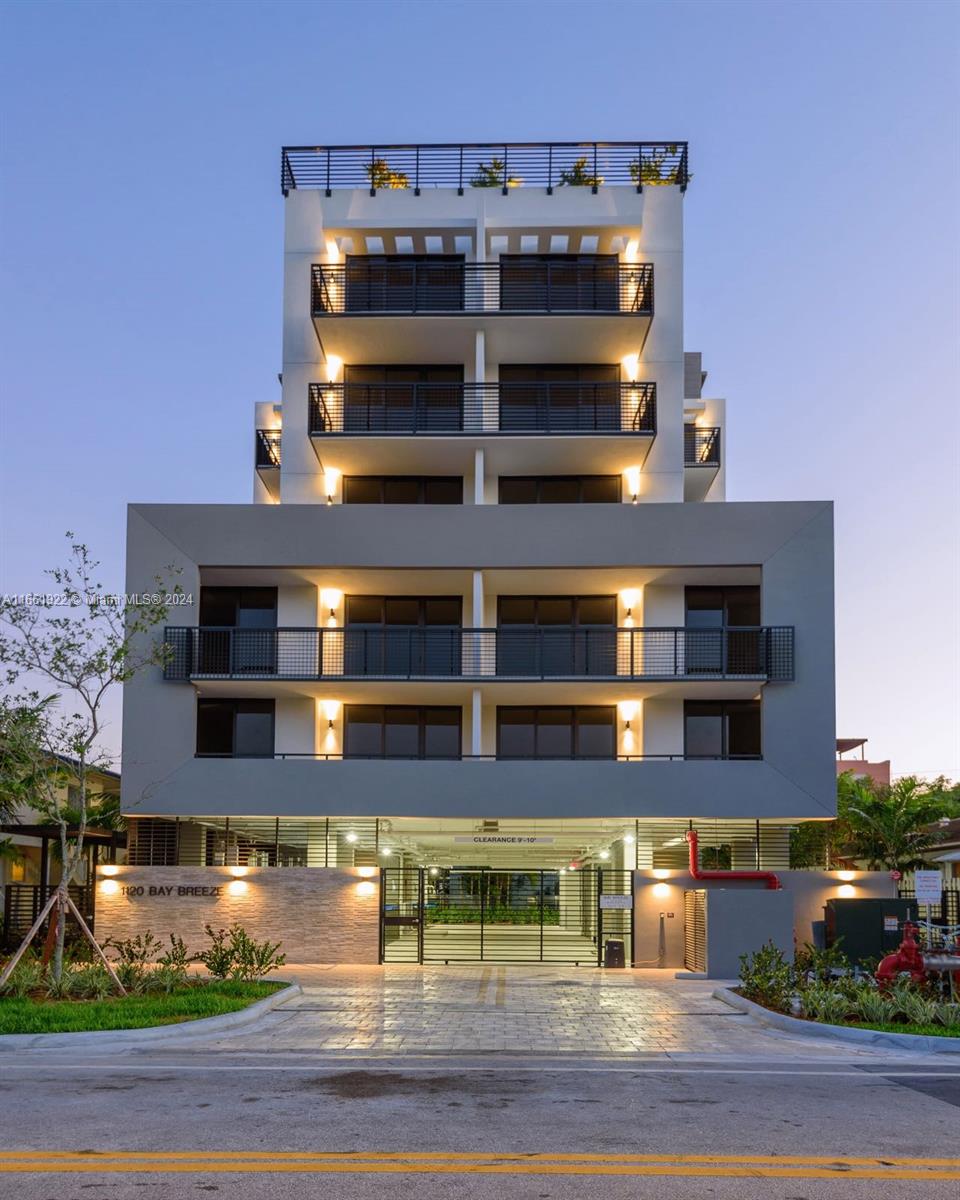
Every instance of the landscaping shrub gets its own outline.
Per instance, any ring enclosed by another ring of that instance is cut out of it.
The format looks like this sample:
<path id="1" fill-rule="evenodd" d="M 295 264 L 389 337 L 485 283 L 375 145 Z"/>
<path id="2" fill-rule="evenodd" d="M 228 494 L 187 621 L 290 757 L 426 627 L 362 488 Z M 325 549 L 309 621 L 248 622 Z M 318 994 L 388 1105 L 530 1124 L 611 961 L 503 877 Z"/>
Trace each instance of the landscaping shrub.
<path id="1" fill-rule="evenodd" d="M 81 1000 L 101 1000 L 116 992 L 116 987 L 106 970 L 100 962 L 74 965 L 64 971 L 64 976 L 69 972 L 72 976 L 71 985 L 71 994 Z"/>
<path id="2" fill-rule="evenodd" d="M 937 1006 L 936 1018 L 938 1022 L 946 1028 L 946 1029 L 960 1031 L 960 1004 L 950 1003 L 942 1003 Z"/>
<path id="3" fill-rule="evenodd" d="M 3 989 L 3 994 L 8 995 L 21 999 L 38 990 L 43 985 L 44 970 L 39 959 L 32 955 L 26 953 L 17 965 Z"/>
<path id="4" fill-rule="evenodd" d="M 204 929 L 211 941 L 210 947 L 195 956 L 215 978 L 254 981 L 283 966 L 286 960 L 285 955 L 279 952 L 281 943 L 272 944 L 268 941 L 258 942 L 250 938 L 242 926 L 235 925 L 228 929 L 215 930 L 208 924 Z"/>
<path id="5" fill-rule="evenodd" d="M 861 986 L 856 999 L 856 1018 L 866 1024 L 882 1024 L 891 1023 L 895 1016 L 895 1010 L 892 1004 L 888 999 L 878 988 L 871 984 Z"/>
<path id="6" fill-rule="evenodd" d="M 770 941 L 751 955 L 744 954 L 740 956 L 740 970 L 741 992 L 747 998 L 766 1007 L 783 1012 L 789 1012 L 795 985 L 795 971 L 780 950 Z"/>

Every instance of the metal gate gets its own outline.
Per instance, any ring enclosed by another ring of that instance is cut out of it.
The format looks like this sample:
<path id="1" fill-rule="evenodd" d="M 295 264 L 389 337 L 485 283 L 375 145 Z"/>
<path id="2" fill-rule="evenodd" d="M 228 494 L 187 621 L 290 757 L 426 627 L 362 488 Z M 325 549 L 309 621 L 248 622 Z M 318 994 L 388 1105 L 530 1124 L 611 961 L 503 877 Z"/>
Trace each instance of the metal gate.
<path id="1" fill-rule="evenodd" d="M 612 938 L 624 941 L 625 963 L 632 963 L 633 934 L 632 871 L 595 868 L 559 869 L 434 868 L 381 868 L 380 958 L 383 963 L 451 963 L 460 962 L 549 963 L 589 966 L 602 965 L 605 943 Z"/>
<path id="2" fill-rule="evenodd" d="M 706 910 L 705 889 L 684 891 L 684 966 L 689 971 L 701 973 L 706 972 Z"/>

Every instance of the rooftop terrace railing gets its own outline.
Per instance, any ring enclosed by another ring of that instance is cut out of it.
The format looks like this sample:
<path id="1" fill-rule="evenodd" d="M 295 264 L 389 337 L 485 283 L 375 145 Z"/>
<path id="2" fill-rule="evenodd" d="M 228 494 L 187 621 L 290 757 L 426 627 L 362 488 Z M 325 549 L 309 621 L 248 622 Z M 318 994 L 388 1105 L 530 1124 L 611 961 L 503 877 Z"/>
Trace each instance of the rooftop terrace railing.
<path id="1" fill-rule="evenodd" d="M 279 430 L 267 429 L 257 429 L 255 444 L 255 464 L 257 468 L 279 468 L 281 464 L 281 434 Z"/>
<path id="2" fill-rule="evenodd" d="M 164 633 L 168 656 L 163 677 L 176 681 L 200 678 L 237 680 L 332 680 L 465 679 L 480 680 L 607 679 L 643 681 L 792 680 L 794 671 L 794 627 L 654 628 L 515 628 L 397 627 L 382 628 L 312 628 L 248 629 L 228 627 L 168 627 Z"/>
<path id="3" fill-rule="evenodd" d="M 697 427 L 686 428 L 684 432 L 684 466 L 699 466 L 720 467 L 721 434 L 721 427 Z"/>
<path id="4" fill-rule="evenodd" d="M 483 264 L 445 261 L 429 262 L 366 262 L 363 255 L 345 265 L 313 264 L 311 284 L 311 310 L 313 317 L 430 314 L 436 315 L 502 313 L 517 316 L 527 314 L 608 314 L 652 316 L 654 303 L 654 269 L 652 264 L 605 263 L 522 263 L 507 258 L 498 263 Z"/>
<path id="5" fill-rule="evenodd" d="M 653 436 L 656 432 L 656 384 L 651 382 L 615 382 L 570 382 L 436 383 L 364 384 L 357 383 L 311 384 L 309 390 L 309 429 L 311 436 L 420 435 L 428 436 L 545 434 L 566 435 L 609 433 Z"/>
<path id="6" fill-rule="evenodd" d="M 543 187 L 549 195 L 555 188 L 586 187 L 595 192 L 602 186 L 633 186 L 638 193 L 646 186 L 677 185 L 684 192 L 690 179 L 687 142 L 645 141 L 637 142 L 479 143 L 445 144 L 399 144 L 375 146 L 284 146 L 281 158 L 281 190 L 285 196 L 292 190 L 306 188 L 323 189 L 328 197 L 334 189 L 369 189 L 372 196 L 379 190 L 408 190 L 418 196 L 426 189 L 455 188 L 461 196 L 468 189 L 498 189 L 504 194 L 518 187 Z"/>

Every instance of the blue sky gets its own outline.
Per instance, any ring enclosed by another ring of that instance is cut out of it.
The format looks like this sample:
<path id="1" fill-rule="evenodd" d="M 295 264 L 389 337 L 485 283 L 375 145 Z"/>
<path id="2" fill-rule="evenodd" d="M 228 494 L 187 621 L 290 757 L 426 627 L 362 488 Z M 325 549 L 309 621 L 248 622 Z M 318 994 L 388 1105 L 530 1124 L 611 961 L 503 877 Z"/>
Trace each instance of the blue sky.
<path id="1" fill-rule="evenodd" d="M 3 469 L 0 496 L 0 588 L 35 589 L 62 552 L 64 529 L 74 528 L 102 557 L 105 581 L 120 588 L 127 501 L 248 501 L 252 405 L 278 396 L 282 224 L 278 151 L 282 143 L 687 138 L 695 177 L 686 198 L 686 346 L 703 351 L 711 393 L 728 397 L 728 496 L 733 500 L 833 498 L 837 504 L 838 733 L 869 737 L 872 755 L 892 758 L 895 772 L 960 773 L 958 586 L 958 8 L 948 3 L 502 3 L 7 3 L 1 7 L 3 274 L 0 319 Z"/>

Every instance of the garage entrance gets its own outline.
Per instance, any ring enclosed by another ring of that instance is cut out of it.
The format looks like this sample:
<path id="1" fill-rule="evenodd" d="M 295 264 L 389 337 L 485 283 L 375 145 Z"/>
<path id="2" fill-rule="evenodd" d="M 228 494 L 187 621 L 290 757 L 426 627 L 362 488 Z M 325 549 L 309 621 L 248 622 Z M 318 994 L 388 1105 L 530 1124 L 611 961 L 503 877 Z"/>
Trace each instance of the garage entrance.
<path id="1" fill-rule="evenodd" d="M 547 869 L 521 870 L 514 866 L 507 868 L 388 867 L 381 870 L 380 958 L 383 963 L 461 963 L 465 962 L 544 963 L 590 966 L 602 965 L 607 941 L 623 941 L 625 963 L 632 963 L 633 932 L 632 871 L 611 868 Z"/>

